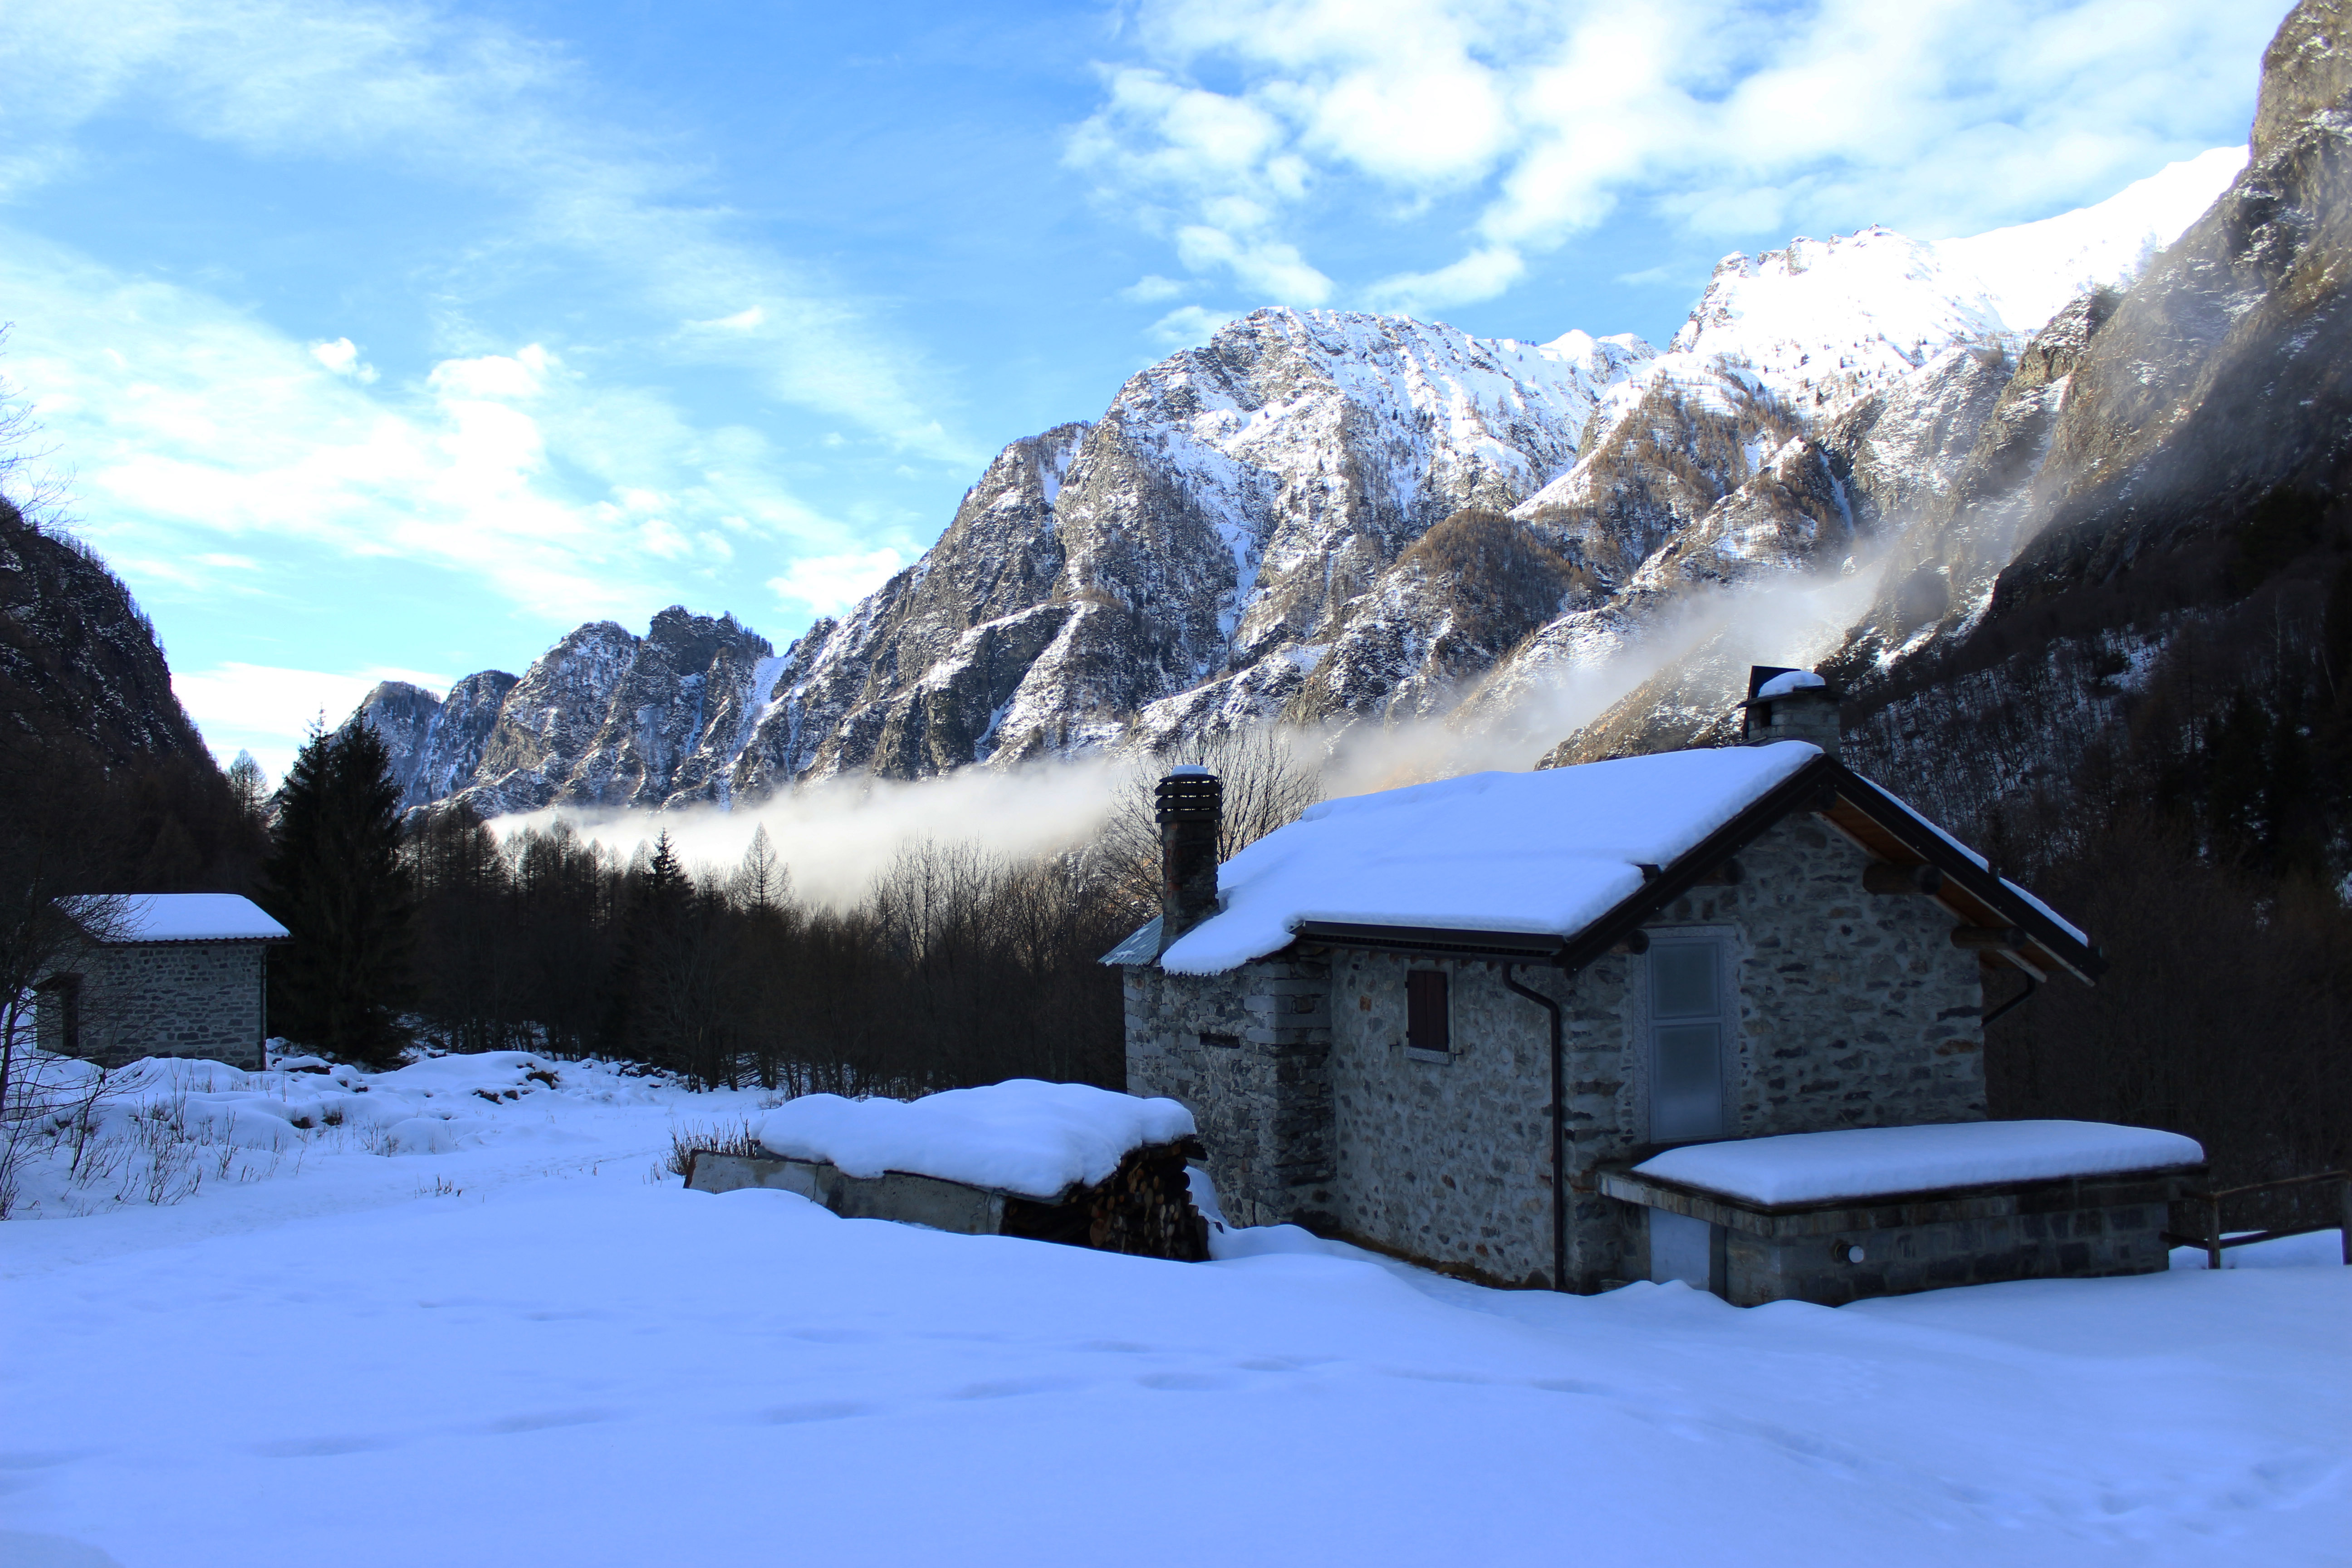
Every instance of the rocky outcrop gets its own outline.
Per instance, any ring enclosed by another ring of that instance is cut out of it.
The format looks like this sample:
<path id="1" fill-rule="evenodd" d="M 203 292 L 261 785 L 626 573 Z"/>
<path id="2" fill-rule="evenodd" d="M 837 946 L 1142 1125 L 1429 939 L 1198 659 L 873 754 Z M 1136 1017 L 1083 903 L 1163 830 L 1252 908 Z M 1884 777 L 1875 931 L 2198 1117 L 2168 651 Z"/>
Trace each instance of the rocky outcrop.
<path id="1" fill-rule="evenodd" d="M 2003 575 L 1995 600 L 2021 606 L 2079 585 L 2108 583 L 2156 557 L 2220 543 L 2250 526 L 2267 496 L 2317 498 L 2343 493 L 2352 455 L 2352 310 L 2347 310 L 2345 258 L 2352 253 L 2352 39 L 2342 3 L 2299 5 L 2268 50 L 2250 163 L 2238 180 L 2120 301 L 2082 355 L 2032 493 L 2032 542 Z"/>
<path id="2" fill-rule="evenodd" d="M 108 767 L 172 756 L 191 756 L 211 765 L 201 737 L 173 695 L 169 668 L 152 626 L 124 585 L 94 553 L 69 536 L 36 527 L 10 502 L 0 497 L 0 731 L 11 744 L 79 741 Z"/>
<path id="3" fill-rule="evenodd" d="M 414 810 L 458 793 L 472 784 L 506 697 L 519 682 L 513 675 L 496 670 L 475 673 L 456 683 L 444 699 L 406 682 L 386 681 L 371 689 L 354 716 L 373 727 L 384 740 L 394 779 L 401 790 L 401 810 Z"/>

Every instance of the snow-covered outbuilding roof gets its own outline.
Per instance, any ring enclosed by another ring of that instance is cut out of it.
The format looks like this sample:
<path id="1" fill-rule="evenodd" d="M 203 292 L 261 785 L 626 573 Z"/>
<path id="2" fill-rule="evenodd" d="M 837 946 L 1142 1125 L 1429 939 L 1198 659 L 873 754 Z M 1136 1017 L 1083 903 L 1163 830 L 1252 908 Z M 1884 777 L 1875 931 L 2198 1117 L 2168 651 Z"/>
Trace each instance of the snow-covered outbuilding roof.
<path id="1" fill-rule="evenodd" d="M 1075 1186 L 1097 1184 L 1111 1175 L 1132 1149 L 1189 1138 L 1196 1132 L 1192 1114 L 1174 1100 L 1138 1097 L 1081 1084 L 1014 1079 L 990 1086 L 942 1091 L 908 1101 L 878 1098 L 854 1100 L 824 1092 L 798 1097 L 767 1115 L 755 1134 L 762 1147 L 784 1158 L 828 1162 L 853 1177 L 877 1177 L 890 1172 L 907 1173 L 1052 1201 Z"/>
<path id="2" fill-rule="evenodd" d="M 2059 967 L 2088 982 L 2105 966 L 2080 931 L 1904 803 L 1807 742 L 1677 751 L 1522 773 L 1487 773 L 1323 803 L 1229 859 L 1219 870 L 1219 909 L 1157 955 L 1171 973 L 1219 973 L 1301 941 L 1507 955 L 1577 968 L 1618 942 L 1785 816 L 1814 811 L 1879 859 L 1939 873 L 1938 898 L 1960 921 L 2002 936 L 1987 946 L 2033 975 Z M 1148 926 L 1105 957 L 1106 963 L 1151 963 L 1159 932 Z"/>
<path id="3" fill-rule="evenodd" d="M 102 922 L 115 927 L 106 938 L 114 943 L 285 940 L 289 931 L 247 899 L 232 893 L 133 894 L 123 900 L 120 921 Z"/>

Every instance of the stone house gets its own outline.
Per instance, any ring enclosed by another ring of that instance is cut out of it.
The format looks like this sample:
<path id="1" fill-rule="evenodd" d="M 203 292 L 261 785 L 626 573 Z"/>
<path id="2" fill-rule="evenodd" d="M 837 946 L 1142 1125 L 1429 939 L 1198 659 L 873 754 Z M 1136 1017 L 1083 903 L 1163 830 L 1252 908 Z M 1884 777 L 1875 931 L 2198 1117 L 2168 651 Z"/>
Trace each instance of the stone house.
<path id="1" fill-rule="evenodd" d="M 246 898 L 226 893 L 134 895 L 97 904 L 107 911 L 75 954 L 37 984 L 36 1043 L 41 1049 L 114 1066 L 150 1056 L 209 1058 L 252 1070 L 266 1066 L 266 966 L 268 947 L 289 937 L 288 930 Z"/>
<path id="2" fill-rule="evenodd" d="M 1193 1111 L 1222 1204 L 1235 1224 L 1290 1223 L 1488 1282 L 1592 1291 L 1623 1280 L 1664 1276 L 1666 1240 L 1690 1226 L 1720 1288 L 1725 1247 L 1743 1222 L 1624 1174 L 1660 1151 L 1708 1141 L 1980 1121 L 1988 1115 L 1982 1044 L 1989 993 L 2013 1006 L 2046 978 L 2090 984 L 2105 965 L 2084 933 L 1898 799 L 1840 763 L 1836 695 L 1809 672 L 1758 669 L 1743 721 L 1748 745 L 1664 753 L 1524 774 L 1487 773 L 1327 803 L 1217 867 L 1221 784 L 1201 769 L 1178 769 L 1158 786 L 1164 859 L 1162 913 L 1104 959 L 1123 969 L 1129 1091 L 1175 1098 Z M 1895 1250 L 1918 1258 L 1997 1245 L 2000 1258 L 1959 1265 L 1971 1279 L 2161 1267 L 2162 1203 L 2079 1222 L 2132 1230 L 2094 1258 L 2027 1243 L 2012 1194 L 1993 1240 L 1914 1206 Z M 1750 1227 L 1778 1235 L 1805 1229 L 1782 1217 Z"/>

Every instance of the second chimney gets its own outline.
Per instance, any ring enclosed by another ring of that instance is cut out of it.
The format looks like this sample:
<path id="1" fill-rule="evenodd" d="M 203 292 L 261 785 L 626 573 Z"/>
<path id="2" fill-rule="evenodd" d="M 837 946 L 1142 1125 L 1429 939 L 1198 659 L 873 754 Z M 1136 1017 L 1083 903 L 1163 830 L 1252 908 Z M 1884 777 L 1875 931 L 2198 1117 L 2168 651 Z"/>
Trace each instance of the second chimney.
<path id="1" fill-rule="evenodd" d="M 1832 760 L 1839 756 L 1842 714 L 1839 693 L 1822 676 L 1803 669 L 1776 667 L 1752 667 L 1744 712 L 1743 742 L 1748 744 L 1766 744 L 1788 739 L 1812 742 Z"/>
<path id="2" fill-rule="evenodd" d="M 1160 781 L 1155 789 L 1155 812 L 1161 848 L 1160 950 L 1163 952 L 1179 937 L 1217 911 L 1219 856 L 1222 818 L 1222 782 L 1203 766 L 1178 766 Z"/>

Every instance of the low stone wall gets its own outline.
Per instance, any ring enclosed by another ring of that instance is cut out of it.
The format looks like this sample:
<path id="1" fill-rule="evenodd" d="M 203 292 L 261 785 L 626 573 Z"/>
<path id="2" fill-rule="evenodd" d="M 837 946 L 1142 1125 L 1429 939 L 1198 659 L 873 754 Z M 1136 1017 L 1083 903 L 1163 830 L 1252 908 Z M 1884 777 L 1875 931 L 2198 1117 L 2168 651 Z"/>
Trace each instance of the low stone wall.
<path id="1" fill-rule="evenodd" d="M 2157 1272 L 2168 1268 L 2169 1206 L 2202 1172 L 2202 1166 L 1800 1205 L 1758 1205 L 1624 1172 L 1601 1173 L 1601 1190 L 1627 1204 L 1700 1220 L 1719 1231 L 1722 1295 L 1737 1306 L 1792 1299 L 1832 1306 L 1857 1300 L 1956 1286 L 2033 1279 L 2072 1279 Z M 1638 1272 L 1650 1274 L 1644 1238 Z"/>
<path id="2" fill-rule="evenodd" d="M 890 1171 L 870 1178 L 852 1175 L 827 1162 L 790 1158 L 768 1152 L 743 1154 L 699 1151 L 690 1153 L 685 1183 L 689 1190 L 715 1194 L 754 1188 L 793 1192 L 845 1218 L 887 1220 L 958 1234 L 1004 1236 L 1181 1261 L 1206 1259 L 1208 1226 L 1191 1200 L 1185 1162 L 1202 1151 L 1188 1139 L 1131 1149 L 1110 1176 L 1094 1186 L 1076 1186 L 1049 1201 L 921 1174 Z"/>

